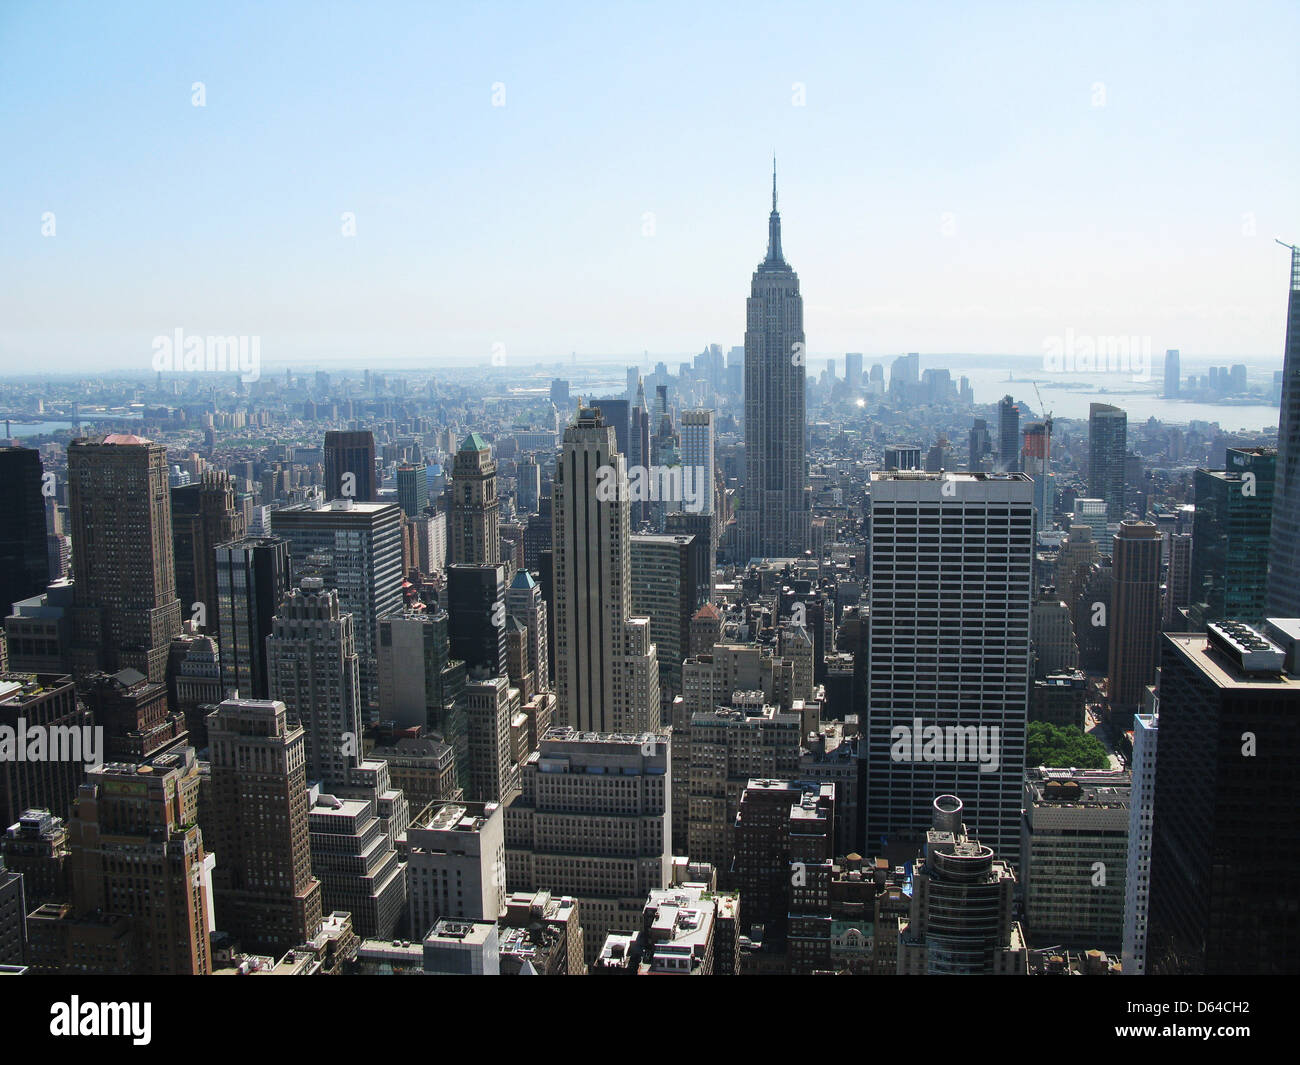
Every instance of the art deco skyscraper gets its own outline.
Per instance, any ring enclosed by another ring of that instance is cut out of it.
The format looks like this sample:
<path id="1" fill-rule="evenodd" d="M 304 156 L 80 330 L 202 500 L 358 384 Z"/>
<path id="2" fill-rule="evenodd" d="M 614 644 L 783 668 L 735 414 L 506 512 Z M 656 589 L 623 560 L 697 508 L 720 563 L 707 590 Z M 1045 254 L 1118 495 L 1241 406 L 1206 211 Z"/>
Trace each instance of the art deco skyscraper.
<path id="1" fill-rule="evenodd" d="M 512 891 L 544 890 L 577 897 L 588 961 L 593 961 L 609 931 L 633 932 L 641 928 L 641 910 L 647 893 L 667 887 L 672 877 L 671 772 L 668 736 L 657 732 L 594 735 L 573 728 L 555 727 L 547 732 L 521 768 L 521 792 L 505 809 L 506 880 Z"/>
<path id="2" fill-rule="evenodd" d="M 806 355 L 802 299 L 797 275 L 783 257 L 774 165 L 772 206 L 767 255 L 754 272 L 746 312 L 745 355 L 745 409 L 746 475 L 739 518 L 739 558 L 799 556 L 808 547 L 809 531 L 805 437 Z"/>
<path id="3" fill-rule="evenodd" d="M 1300 617 L 1300 542 L 1300 246 L 1292 246 L 1291 274 L 1285 347 L 1268 580 L 1268 612 L 1270 616 L 1291 618 Z"/>
<path id="4" fill-rule="evenodd" d="M 657 653 L 651 637 L 649 618 L 631 618 L 630 506 L 625 460 L 616 450 L 614 428 L 605 424 L 599 410 L 583 408 L 566 432 L 555 475 L 553 513 L 555 624 L 555 665 L 559 720 L 584 732 L 637 732 L 660 727 L 660 710 Z"/>
<path id="5" fill-rule="evenodd" d="M 347 787 L 351 769 L 359 763 L 360 725 L 357 646 L 352 615 L 341 610 L 337 591 L 325 588 L 321 578 L 304 578 L 297 589 L 284 600 L 273 621 L 272 633 L 267 640 L 269 687 L 272 698 L 287 705 L 290 720 L 303 723 L 307 731 L 306 768 L 309 780 L 319 781 L 327 788 Z"/>
<path id="6" fill-rule="evenodd" d="M 130 666 L 155 683 L 164 682 L 171 640 L 181 629 L 181 603 L 176 596 L 170 500 L 165 446 L 134 435 L 110 435 L 101 440 L 78 439 L 68 447 L 69 502 L 75 573 L 71 664 L 78 677 L 100 669 L 111 674 Z"/>
<path id="7" fill-rule="evenodd" d="M 496 565 L 501 562 L 496 482 L 497 464 L 492 458 L 489 444 L 477 433 L 469 433 L 455 456 L 452 475 L 450 517 L 448 536 L 449 561 L 470 565 Z"/>
<path id="8" fill-rule="evenodd" d="M 218 925 L 236 935 L 247 947 L 266 951 L 275 957 L 315 936 L 322 920 L 321 883 L 312 875 L 308 823 L 309 806 L 303 726 L 290 720 L 284 703 L 278 701 L 232 699 L 224 701 L 208 719 L 211 762 L 212 814 L 205 819 L 212 837 L 204 840 L 220 858 L 213 875 Z"/>
<path id="9" fill-rule="evenodd" d="M 132 928 L 132 951 L 136 975 L 205 975 L 211 973 L 209 861 L 198 821 L 200 768 L 193 748 L 182 747 L 141 764 L 107 763 L 88 770 L 68 831 L 73 908 L 77 916 L 121 915 Z M 79 963 L 95 957 L 92 948 L 76 950 Z M 166 505 L 165 485 L 158 498 Z"/>

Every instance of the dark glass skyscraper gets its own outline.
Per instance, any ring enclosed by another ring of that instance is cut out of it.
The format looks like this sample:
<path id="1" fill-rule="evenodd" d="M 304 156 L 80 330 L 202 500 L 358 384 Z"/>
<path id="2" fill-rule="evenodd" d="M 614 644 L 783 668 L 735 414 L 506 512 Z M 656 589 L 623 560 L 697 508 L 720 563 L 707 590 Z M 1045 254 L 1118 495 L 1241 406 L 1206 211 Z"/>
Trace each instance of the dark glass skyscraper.
<path id="1" fill-rule="evenodd" d="M 1296 632 L 1267 629 L 1287 646 L 1281 649 L 1247 626 L 1229 622 L 1211 625 L 1208 635 L 1164 635 L 1159 714 L 1159 752 L 1156 764 L 1146 973 L 1151 974 L 1231 974 L 1270 975 L 1300 972 L 1300 919 L 1294 888 L 1300 876 L 1300 850 L 1295 845 L 1294 775 L 1300 756 L 1300 679 L 1294 675 Z"/>
<path id="2" fill-rule="evenodd" d="M 42 464 L 38 450 L 18 447 L 0 447 L 0 484 L 5 485 L 7 506 L 0 508 L 0 605 L 8 615 L 13 603 L 32 597 L 44 591 L 49 581 L 49 572 L 44 502 L 42 492 Z"/>
<path id="3" fill-rule="evenodd" d="M 1125 470 L 1127 446 L 1127 413 L 1121 409 L 1109 404 L 1091 403 L 1089 419 L 1089 496 L 1106 501 L 1108 522 L 1122 521 L 1124 514 Z"/>
<path id="4" fill-rule="evenodd" d="M 797 275 L 783 257 L 774 165 L 772 205 L 767 256 L 753 274 L 747 309 L 745 343 L 745 411 L 746 475 L 738 525 L 740 558 L 799 556 L 807 547 L 809 532 L 809 504 L 806 491 L 805 430 L 806 355 L 802 299 Z"/>
<path id="5" fill-rule="evenodd" d="M 1191 615 L 1200 629 L 1209 620 L 1228 618 L 1256 623 L 1264 619 L 1267 570 L 1277 454 L 1272 448 L 1228 448 L 1226 471 L 1198 469 L 1195 474 L 1195 502 L 1190 591 Z"/>
<path id="6" fill-rule="evenodd" d="M 1019 409 L 1011 395 L 1005 395 L 999 403 L 999 437 L 998 472 L 1017 472 L 1020 467 L 1020 452 Z"/>
<path id="7" fill-rule="evenodd" d="M 1292 259 L 1283 373 L 1275 489 L 1271 533 L 1268 585 L 1268 614 L 1277 617 L 1300 617 L 1300 247 L 1291 246 Z"/>
<path id="8" fill-rule="evenodd" d="M 505 567 L 498 565 L 475 565 L 456 563 L 448 566 L 445 596 L 445 606 L 450 618 L 450 652 L 452 657 L 463 661 L 467 671 L 486 669 L 489 676 L 505 676 L 507 672 L 505 629 Z"/>
<path id="9" fill-rule="evenodd" d="M 220 631 L 222 687 L 224 692 L 238 691 L 243 699 L 266 699 L 270 694 L 265 640 L 272 632 L 272 623 L 281 601 L 291 590 L 290 544 L 287 540 L 275 537 L 243 539 L 219 545 L 214 550 L 217 593 L 217 623 Z"/>

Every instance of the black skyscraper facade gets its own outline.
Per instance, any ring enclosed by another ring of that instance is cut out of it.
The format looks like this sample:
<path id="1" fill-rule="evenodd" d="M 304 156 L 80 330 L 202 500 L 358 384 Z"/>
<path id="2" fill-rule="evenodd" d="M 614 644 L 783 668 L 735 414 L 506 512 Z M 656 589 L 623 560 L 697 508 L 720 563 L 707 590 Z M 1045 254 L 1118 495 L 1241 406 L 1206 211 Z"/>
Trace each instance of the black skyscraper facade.
<path id="1" fill-rule="evenodd" d="M 491 676 L 507 676 L 505 625 L 505 570 L 503 566 L 484 566 L 453 564 L 448 567 L 445 606 L 450 617 L 451 657 L 464 661 L 467 673 L 486 668 Z"/>
<path id="2" fill-rule="evenodd" d="M 34 449 L 4 446 L 0 451 L 0 483 L 5 486 L 6 501 L 0 512 L 0 605 L 7 616 L 14 602 L 32 597 L 44 591 L 49 582 L 49 575 L 44 500 L 42 492 L 42 465 L 39 452 Z"/>
<path id="3" fill-rule="evenodd" d="M 1300 617 L 1300 247 L 1291 247 L 1291 272 L 1285 345 L 1268 582 L 1268 613 L 1275 617 Z"/>
<path id="4" fill-rule="evenodd" d="M 999 427 L 998 472 L 1017 472 L 1020 467 L 1020 453 L 1021 445 L 1019 425 L 1020 419 L 1019 408 L 1011 395 L 1006 395 L 999 403 Z"/>
<path id="5" fill-rule="evenodd" d="M 215 552 L 218 616 L 220 630 L 222 687 L 226 694 L 236 689 L 242 698 L 269 699 L 269 681 L 265 641 L 272 631 L 272 622 L 282 600 L 291 589 L 292 572 L 289 541 L 276 537 L 242 539 L 217 546 Z"/>
<path id="6" fill-rule="evenodd" d="M 1167 634 L 1163 638 L 1152 846 L 1147 959 L 1147 974 L 1230 974 L 1271 975 L 1300 972 L 1300 911 L 1295 896 L 1300 877 L 1300 848 L 1296 846 L 1295 767 L 1300 761 L 1300 679 L 1282 669 L 1283 655 L 1242 624 L 1228 622 L 1211 625 L 1208 635 Z M 1294 642 L 1289 653 L 1294 671 Z"/>

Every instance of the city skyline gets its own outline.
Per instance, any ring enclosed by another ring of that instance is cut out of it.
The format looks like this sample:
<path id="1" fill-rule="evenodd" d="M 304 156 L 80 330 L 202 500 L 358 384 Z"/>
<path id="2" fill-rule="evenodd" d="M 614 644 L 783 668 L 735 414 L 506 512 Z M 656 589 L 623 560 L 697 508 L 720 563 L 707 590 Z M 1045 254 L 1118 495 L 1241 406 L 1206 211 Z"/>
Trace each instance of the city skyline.
<path id="1" fill-rule="evenodd" d="M 741 5 L 310 4 L 69 6 L 13 0 L 0 13 L 0 292 L 0 565 L 0 975 L 1288 975 L 1300 970 L 1300 858 L 1287 791 L 1300 747 L 1300 143 L 1283 117 L 1299 95 L 1300 7 L 1262 0 L 1225 12 L 1203 0 L 1095 4 Z M 1256 991 L 1103 981 L 1062 1012 L 1058 985 L 1006 995 L 980 1018 L 1086 1039 L 1259 1035 Z M 5 997 L 19 1034 L 106 1035 L 171 1049 L 195 1026 L 192 985 L 132 985 L 57 1001 L 22 980 Z M 868 995 L 899 1035 L 933 1026 L 934 996 L 876 982 Z M 356 1016 L 356 989 L 339 983 L 303 987 L 325 1020 Z M 222 980 L 203 1018 L 234 1015 L 250 985 Z M 400 1053 L 415 1037 L 407 1017 L 363 1037 Z"/>

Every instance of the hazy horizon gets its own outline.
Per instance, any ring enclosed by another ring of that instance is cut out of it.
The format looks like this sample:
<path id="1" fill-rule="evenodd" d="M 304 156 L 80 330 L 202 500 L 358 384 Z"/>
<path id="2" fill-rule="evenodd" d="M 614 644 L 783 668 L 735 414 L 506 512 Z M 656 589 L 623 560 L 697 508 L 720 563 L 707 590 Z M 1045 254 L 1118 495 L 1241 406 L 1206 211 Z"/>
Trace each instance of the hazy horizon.
<path id="1" fill-rule="evenodd" d="M 1300 93 L 1292 46 L 1300 36 L 1300 7 L 1267 2 L 1234 9 L 1231 35 L 1216 4 L 1039 8 L 1012 3 L 850 11 L 756 3 L 740 11 L 667 3 L 648 9 L 383 6 L 346 19 L 302 2 L 269 8 L 9 6 L 0 11 L 0 143 L 7 159 L 0 173 L 0 374 L 40 361 L 69 373 L 148 367 L 150 338 L 180 327 L 193 334 L 260 336 L 265 364 L 479 360 L 500 349 L 514 365 L 554 359 L 549 352 L 698 351 L 706 342 L 740 343 L 749 277 L 764 252 L 773 153 L 777 156 L 786 258 L 800 275 L 811 358 L 879 352 L 1039 353 L 1057 335 L 1139 336 L 1192 360 L 1282 356 L 1289 257 L 1273 238 L 1300 240 L 1299 149 L 1291 125 L 1276 118 Z"/>

